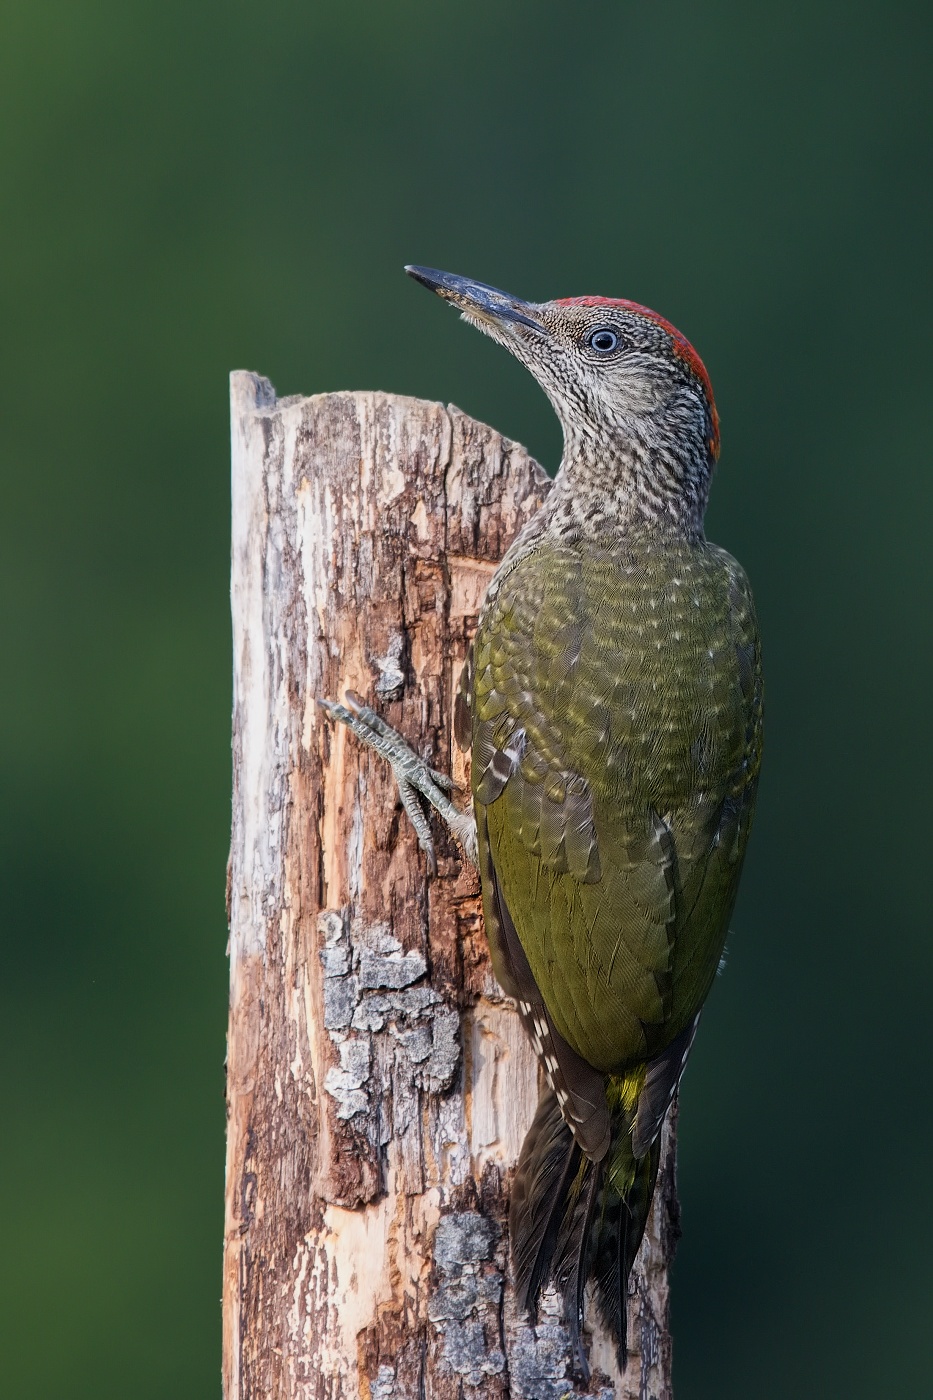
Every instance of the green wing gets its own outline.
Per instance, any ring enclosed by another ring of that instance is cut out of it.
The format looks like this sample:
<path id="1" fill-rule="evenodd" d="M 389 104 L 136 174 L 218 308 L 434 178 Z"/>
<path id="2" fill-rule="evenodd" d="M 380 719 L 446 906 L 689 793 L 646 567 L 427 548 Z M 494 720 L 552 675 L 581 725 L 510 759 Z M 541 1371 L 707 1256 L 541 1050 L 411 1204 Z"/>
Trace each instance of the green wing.
<path id="1" fill-rule="evenodd" d="M 484 863 L 484 909 L 497 972 L 509 990 L 528 999 L 527 980 L 518 988 L 503 934 L 503 911 L 515 928 L 536 992 L 554 1029 L 575 1055 L 602 1073 L 616 1073 L 658 1055 L 693 1023 L 719 965 L 751 818 L 760 753 L 761 691 L 757 630 L 748 586 L 738 565 L 721 550 L 656 536 L 632 543 L 624 557 L 539 543 L 498 581 L 481 619 L 468 674 L 474 801 Z"/>

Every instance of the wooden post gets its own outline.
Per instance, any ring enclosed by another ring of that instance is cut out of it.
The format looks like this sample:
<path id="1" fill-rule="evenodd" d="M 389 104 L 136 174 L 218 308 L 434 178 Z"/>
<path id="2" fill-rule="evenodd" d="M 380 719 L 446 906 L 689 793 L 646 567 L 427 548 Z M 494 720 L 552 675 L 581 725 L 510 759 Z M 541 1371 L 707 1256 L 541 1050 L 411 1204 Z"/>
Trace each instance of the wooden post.
<path id="1" fill-rule="evenodd" d="M 268 381 L 242 371 L 231 378 L 233 473 L 232 607 L 234 643 L 233 828 L 229 878 L 231 992 L 228 1053 L 228 1130 L 224 1270 L 224 1385 L 226 1400 L 506 1400 L 553 1400 L 573 1394 L 663 1400 L 670 1396 L 667 1269 L 677 1232 L 671 1128 L 652 1220 L 633 1279 L 629 1369 L 619 1377 L 606 1339 L 593 1321 L 590 1389 L 575 1388 L 556 1298 L 547 1296 L 536 1330 L 516 1314 L 508 1280 L 507 1206 L 510 1172 L 537 1103 L 537 1068 L 514 1011 L 491 977 L 475 876 L 438 831 L 438 877 L 431 881 L 386 766 L 317 708 L 316 699 L 358 690 L 430 760 L 467 785 L 466 764 L 449 737 L 455 685 L 488 580 L 510 539 L 543 499 L 549 481 L 523 449 L 450 407 L 370 392 L 278 399 Z"/>

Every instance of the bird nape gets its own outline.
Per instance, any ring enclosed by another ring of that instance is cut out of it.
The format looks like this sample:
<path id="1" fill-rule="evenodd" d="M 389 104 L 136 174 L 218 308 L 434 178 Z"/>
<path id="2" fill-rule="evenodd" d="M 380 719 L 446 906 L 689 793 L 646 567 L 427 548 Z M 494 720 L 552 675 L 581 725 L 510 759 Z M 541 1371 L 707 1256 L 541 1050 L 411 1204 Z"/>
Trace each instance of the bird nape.
<path id="1" fill-rule="evenodd" d="M 484 284 L 421 266 L 406 270 L 520 360 L 542 386 L 563 425 L 564 455 L 545 503 L 512 543 L 490 583 L 458 692 L 455 724 L 458 743 L 471 750 L 473 814 L 451 804 L 448 784 L 355 696 L 326 708 L 389 759 L 430 863 L 434 855 L 422 798 L 438 811 L 480 873 L 485 923 L 496 977 L 517 1004 L 547 1081 L 520 1156 L 509 1209 L 514 1282 L 520 1305 L 534 1317 L 541 1290 L 552 1281 L 561 1293 L 578 1369 L 588 1373 L 581 1335 L 587 1281 L 625 1367 L 629 1276 L 646 1225 L 658 1169 L 661 1129 L 686 1063 L 700 1014 L 721 957 L 754 810 L 762 743 L 762 688 L 758 629 L 748 580 L 733 557 L 704 538 L 703 519 L 720 439 L 710 378 L 692 345 L 665 319 L 633 301 L 591 296 L 530 304 Z"/>

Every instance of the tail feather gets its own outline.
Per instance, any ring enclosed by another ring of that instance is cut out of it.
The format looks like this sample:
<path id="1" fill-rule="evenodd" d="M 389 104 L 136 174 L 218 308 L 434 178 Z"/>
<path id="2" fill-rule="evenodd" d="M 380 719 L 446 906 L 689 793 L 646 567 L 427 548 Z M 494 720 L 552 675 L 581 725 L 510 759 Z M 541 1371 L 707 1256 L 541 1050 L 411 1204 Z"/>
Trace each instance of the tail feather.
<path id="1" fill-rule="evenodd" d="M 541 1097 L 533 1124 L 526 1137 L 510 1199 L 510 1233 L 514 1276 L 519 1308 L 536 1318 L 538 1297 L 549 1279 L 569 1193 L 580 1166 L 582 1153 L 562 1115 L 555 1094 L 548 1092 Z"/>
<path id="2" fill-rule="evenodd" d="M 660 1163 L 660 1137 L 651 1146 L 646 1156 L 637 1162 L 634 1179 L 627 1193 L 623 1197 L 608 1183 L 605 1191 L 604 1210 L 595 1244 L 592 1271 L 596 1289 L 597 1304 L 604 1323 L 615 1341 L 620 1366 L 624 1371 L 627 1361 L 628 1282 L 644 1234 Z"/>
<path id="3" fill-rule="evenodd" d="M 600 1314 L 614 1341 L 620 1366 L 625 1369 L 627 1358 L 628 1279 L 645 1230 L 660 1159 L 660 1138 L 656 1139 L 644 1157 L 636 1160 L 631 1153 L 631 1114 L 620 1107 L 613 1111 L 612 1147 L 604 1159 L 595 1163 L 583 1155 L 563 1117 L 553 1091 L 545 1089 L 522 1149 L 510 1203 L 510 1237 L 518 1305 L 535 1319 L 539 1294 L 552 1279 L 560 1292 L 578 1370 L 585 1379 L 589 1375 L 581 1336 L 585 1284 L 592 1277 Z"/>
<path id="4" fill-rule="evenodd" d="M 564 1318 L 570 1332 L 576 1366 L 584 1381 L 589 1381 L 589 1369 L 582 1341 L 584 1293 L 592 1262 L 594 1230 L 600 1198 L 603 1162 L 592 1162 L 585 1158 L 575 1181 L 571 1204 L 566 1211 L 559 1235 L 554 1277 L 563 1298 Z"/>

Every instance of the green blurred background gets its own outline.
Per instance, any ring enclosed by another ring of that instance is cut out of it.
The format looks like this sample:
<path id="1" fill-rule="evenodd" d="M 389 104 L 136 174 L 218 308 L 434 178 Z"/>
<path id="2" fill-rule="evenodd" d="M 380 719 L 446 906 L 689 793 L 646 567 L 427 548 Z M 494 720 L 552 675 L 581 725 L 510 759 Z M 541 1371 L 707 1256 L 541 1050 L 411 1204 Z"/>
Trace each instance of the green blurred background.
<path id="1" fill-rule="evenodd" d="M 675 1269 L 674 1314 L 677 1400 L 931 1395 L 930 984 L 930 403 L 931 100 L 929 23 L 915 3 L 788 3 L 507 0 L 296 3 L 292 0 L 6 0 L 0 22 L 0 440 L 3 466 L 2 993 L 3 1393 L 15 1400 L 184 1400 L 219 1395 L 225 980 L 223 892 L 229 816 L 228 370 L 243 366 L 269 375 L 282 394 L 364 386 L 453 401 L 558 463 L 559 436 L 547 404 L 523 370 L 401 275 L 406 260 L 467 273 L 532 298 L 592 292 L 629 296 L 660 309 L 697 343 L 716 385 L 725 442 L 708 528 L 747 565 L 759 600 L 769 682 L 766 774 L 726 976 L 717 984 L 685 1086 L 680 1178 L 686 1231 Z"/>

